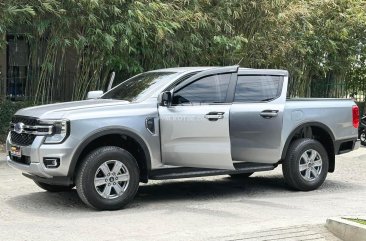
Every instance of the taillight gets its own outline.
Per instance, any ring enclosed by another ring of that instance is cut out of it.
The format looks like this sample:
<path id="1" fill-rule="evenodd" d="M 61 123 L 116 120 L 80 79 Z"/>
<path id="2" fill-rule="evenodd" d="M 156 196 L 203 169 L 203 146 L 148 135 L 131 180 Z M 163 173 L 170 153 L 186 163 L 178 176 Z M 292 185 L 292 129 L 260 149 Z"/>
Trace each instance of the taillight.
<path id="1" fill-rule="evenodd" d="M 352 106 L 352 110 L 353 124 L 354 128 L 358 128 L 359 126 L 359 107 L 357 105 L 353 105 L 355 106 Z"/>

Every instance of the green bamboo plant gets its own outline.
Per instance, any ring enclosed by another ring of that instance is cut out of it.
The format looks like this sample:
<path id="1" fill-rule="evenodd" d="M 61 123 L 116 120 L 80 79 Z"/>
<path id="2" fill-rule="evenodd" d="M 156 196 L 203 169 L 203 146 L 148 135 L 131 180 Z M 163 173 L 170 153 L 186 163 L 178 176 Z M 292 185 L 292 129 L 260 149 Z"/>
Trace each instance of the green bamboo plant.
<path id="1" fill-rule="evenodd" d="M 146 70 L 174 66 L 211 65 L 226 65 L 235 64 L 242 60 L 241 65 L 245 67 L 264 68 L 278 68 L 289 69 L 291 76 L 289 90 L 292 96 L 345 96 L 348 90 L 333 87 L 352 81 L 354 75 L 351 70 L 357 68 L 358 45 L 365 44 L 366 34 L 366 0 L 339 0 L 317 1 L 287 0 L 260 0 L 254 1 L 232 0 L 228 1 L 208 0 L 140 0 L 136 1 L 118 0 L 67 0 L 63 1 L 49 0 L 2 0 L 0 4 L 0 36 L 6 33 L 19 33 L 28 40 L 30 50 L 26 94 L 35 103 L 49 103 L 57 101 L 84 99 L 88 90 L 105 89 L 111 71 L 117 71 L 121 75 L 127 77 Z M 5 39 L 0 39 L 0 48 L 4 48 L 6 44 Z"/>

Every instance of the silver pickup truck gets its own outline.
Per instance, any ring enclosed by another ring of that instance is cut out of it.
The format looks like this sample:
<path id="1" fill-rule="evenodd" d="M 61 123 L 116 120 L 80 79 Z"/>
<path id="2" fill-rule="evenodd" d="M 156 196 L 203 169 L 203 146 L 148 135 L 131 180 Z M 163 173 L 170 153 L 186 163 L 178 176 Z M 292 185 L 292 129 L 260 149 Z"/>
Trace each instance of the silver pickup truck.
<path id="1" fill-rule="evenodd" d="M 33 107 L 20 110 L 13 117 L 6 145 L 9 165 L 22 171 L 24 176 L 31 178 L 41 188 L 53 192 L 70 190 L 75 186 L 80 197 L 86 204 L 96 209 L 111 210 L 122 208 L 134 198 L 140 183 L 153 179 L 157 180 L 215 175 L 227 175 L 245 178 L 255 172 L 272 170 L 281 164 L 286 183 L 295 190 L 307 191 L 316 189 L 325 181 L 328 172 L 335 171 L 335 155 L 351 151 L 359 147 L 358 133 L 359 109 L 351 99 L 287 99 L 288 72 L 284 70 L 249 69 L 231 66 L 227 67 L 196 67 L 161 69 L 140 74 L 127 80 L 100 96 L 95 91 L 90 94 L 94 99 Z"/>

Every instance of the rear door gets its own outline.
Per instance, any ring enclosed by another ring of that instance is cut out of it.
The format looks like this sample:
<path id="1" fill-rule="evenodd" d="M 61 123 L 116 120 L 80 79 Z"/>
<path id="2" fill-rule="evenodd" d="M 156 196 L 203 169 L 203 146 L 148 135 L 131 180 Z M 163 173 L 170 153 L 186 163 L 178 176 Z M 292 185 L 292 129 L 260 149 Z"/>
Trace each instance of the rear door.
<path id="1" fill-rule="evenodd" d="M 284 108 L 286 99 L 287 83 L 287 77 L 282 75 L 268 74 L 247 74 L 245 75 L 239 74 L 233 98 L 233 103 L 230 112 L 230 127 L 231 147 L 232 157 L 234 161 L 239 161 L 265 163 L 274 163 L 281 159 L 281 138 Z"/>
<path id="2" fill-rule="evenodd" d="M 160 106 L 159 109 L 161 138 L 162 160 L 164 164 L 177 166 L 210 168 L 223 169 L 234 169 L 231 154 L 229 127 L 229 119 L 231 103 L 228 102 L 228 92 L 233 91 L 236 80 L 236 74 L 238 67 L 229 67 L 219 68 L 202 72 L 186 80 L 175 87 L 173 93 L 173 102 L 170 107 Z"/>

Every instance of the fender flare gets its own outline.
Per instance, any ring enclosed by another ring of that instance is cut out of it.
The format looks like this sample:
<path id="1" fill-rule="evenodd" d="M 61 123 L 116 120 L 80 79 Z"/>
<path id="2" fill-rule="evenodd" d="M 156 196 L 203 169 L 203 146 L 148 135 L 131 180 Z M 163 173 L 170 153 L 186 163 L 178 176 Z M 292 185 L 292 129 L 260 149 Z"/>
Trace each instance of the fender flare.
<path id="1" fill-rule="evenodd" d="M 331 138 L 333 143 L 333 147 L 335 148 L 335 138 L 333 133 L 330 128 L 326 125 L 322 123 L 318 122 L 307 122 L 299 125 L 291 132 L 289 136 L 288 136 L 283 149 L 282 151 L 281 160 L 284 160 L 286 156 L 291 141 L 297 132 L 305 127 L 313 126 L 321 128 L 325 130 Z"/>
<path id="2" fill-rule="evenodd" d="M 90 135 L 82 141 L 80 145 L 77 146 L 76 150 L 73 155 L 70 162 L 68 174 L 67 176 L 73 178 L 77 164 L 81 154 L 86 147 L 96 139 L 106 135 L 114 134 L 125 135 L 132 138 L 142 147 L 144 154 L 146 158 L 146 162 L 147 176 L 148 176 L 151 169 L 151 157 L 150 152 L 146 143 L 139 135 L 132 131 L 123 128 L 113 127 L 109 127 L 107 128 L 102 128 L 97 130 Z"/>

